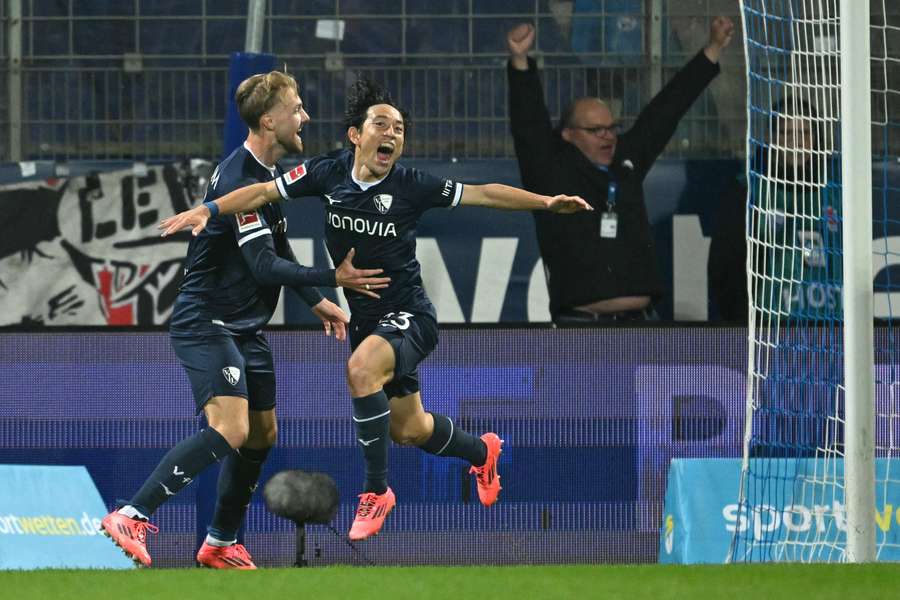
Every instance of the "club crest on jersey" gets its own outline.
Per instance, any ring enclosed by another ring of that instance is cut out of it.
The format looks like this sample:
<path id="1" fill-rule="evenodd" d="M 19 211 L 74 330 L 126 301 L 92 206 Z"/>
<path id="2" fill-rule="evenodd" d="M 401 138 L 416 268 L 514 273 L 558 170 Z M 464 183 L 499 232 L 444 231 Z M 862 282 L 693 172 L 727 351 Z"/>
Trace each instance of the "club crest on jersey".
<path id="1" fill-rule="evenodd" d="M 256 211 L 246 212 L 237 214 L 236 218 L 238 226 L 238 231 L 242 233 L 251 230 L 259 228 L 262 226 L 261 219 Z"/>
<path id="2" fill-rule="evenodd" d="M 380 194 L 373 197 L 374 202 L 380 213 L 385 214 L 389 211 L 392 203 L 392 195 L 386 194 Z"/>
<path id="3" fill-rule="evenodd" d="M 302 178 L 306 175 L 306 169 L 305 164 L 301 164 L 285 174 L 284 177 L 285 183 L 288 185 L 292 184 Z"/>

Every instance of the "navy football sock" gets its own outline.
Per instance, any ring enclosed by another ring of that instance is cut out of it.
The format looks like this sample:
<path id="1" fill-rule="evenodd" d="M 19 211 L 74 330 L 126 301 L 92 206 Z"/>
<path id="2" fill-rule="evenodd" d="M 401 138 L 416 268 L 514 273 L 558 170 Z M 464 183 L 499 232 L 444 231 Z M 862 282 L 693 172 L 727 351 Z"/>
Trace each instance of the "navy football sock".
<path id="1" fill-rule="evenodd" d="M 138 491 L 128 503 L 148 517 L 171 496 L 173 496 L 190 483 L 202 471 L 213 463 L 230 455 L 233 450 L 223 436 L 213 428 L 209 427 L 182 441 L 166 454 Z"/>
<path id="2" fill-rule="evenodd" d="M 365 478 L 364 491 L 382 494 L 387 490 L 387 473 L 388 451 L 390 439 L 390 415 L 389 400 L 382 389 L 375 393 L 364 397 L 353 398 L 353 418 L 357 439 L 363 452 L 365 463 Z"/>
<path id="3" fill-rule="evenodd" d="M 260 449 L 242 448 L 231 454 L 222 461 L 217 487 L 218 495 L 214 516 L 208 528 L 209 534 L 216 539 L 225 542 L 235 540 L 258 482 L 263 465 L 271 448 Z"/>
<path id="4" fill-rule="evenodd" d="M 447 416 L 431 413 L 434 421 L 434 429 L 431 437 L 419 447 L 427 453 L 442 456 L 451 456 L 463 458 L 476 466 L 483 466 L 487 457 L 487 448 L 482 440 L 455 426 L 451 419 Z"/>

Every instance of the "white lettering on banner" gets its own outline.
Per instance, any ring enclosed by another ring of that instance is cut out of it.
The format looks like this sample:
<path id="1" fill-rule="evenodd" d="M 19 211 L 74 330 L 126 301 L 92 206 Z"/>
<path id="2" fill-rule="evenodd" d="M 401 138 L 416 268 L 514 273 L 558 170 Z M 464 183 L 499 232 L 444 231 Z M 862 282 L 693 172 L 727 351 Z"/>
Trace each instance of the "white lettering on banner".
<path id="1" fill-rule="evenodd" d="M 784 313 L 822 310 L 833 311 L 839 309 L 842 291 L 840 286 L 815 282 L 808 283 L 800 282 L 791 286 L 787 286 L 782 289 L 782 305 Z"/>
<path id="2" fill-rule="evenodd" d="M 543 261 L 539 258 L 536 263 L 529 280 L 527 303 L 527 320 L 531 322 L 548 322 L 552 319 L 549 310 L 549 295 Z"/>
<path id="3" fill-rule="evenodd" d="M 87 512 L 83 512 L 79 521 L 76 517 L 53 514 L 29 515 L 21 515 L 11 514 L 0 516 L 0 534 L 7 535 L 76 536 L 95 536 L 101 532 L 101 521 L 97 518 L 92 518 Z"/>
<path id="4" fill-rule="evenodd" d="M 518 242 L 518 238 L 483 238 L 474 293 L 474 298 L 470 322 L 499 322 L 507 291 Z"/>
<path id="5" fill-rule="evenodd" d="M 169 270 L 169 264 L 180 264 L 185 257 L 186 241 L 174 238 L 160 238 L 155 227 L 160 218 L 184 207 L 185 198 L 169 189 L 172 166 L 153 166 L 137 177 L 130 169 L 70 178 L 61 187 L 49 182 L 35 182 L 22 189 L 43 190 L 52 195 L 58 192 L 59 204 L 54 216 L 58 234 L 50 240 L 34 236 L 40 231 L 29 226 L 14 228 L 14 246 L 35 250 L 0 257 L 0 324 L 17 323 L 27 319 L 40 321 L 47 325 L 130 325 L 163 323 L 170 312 L 173 294 L 160 293 L 159 288 L 169 283 L 171 292 L 179 269 Z M 21 186 L 3 186 L 0 191 L 5 197 L 13 196 Z"/>
<path id="6" fill-rule="evenodd" d="M 465 318 L 451 278 L 435 238 L 420 238 L 417 240 L 416 257 L 421 265 L 422 277 L 425 288 L 436 309 L 438 321 L 444 323 L 465 323 Z"/>
<path id="7" fill-rule="evenodd" d="M 19 235 L 22 247 L 37 248 L 38 252 L 14 253 L 0 258 L 0 298 L 0 324 L 18 323 L 27 318 L 55 325 L 122 324 L 159 324 L 170 314 L 174 275 L 166 263 L 184 260 L 186 242 L 175 238 L 160 239 L 155 230 L 160 218 L 182 208 L 187 199 L 171 191 L 172 166 L 148 166 L 144 176 L 135 176 L 131 169 L 68 179 L 58 190 L 59 204 L 55 217 L 60 233 L 51 240 L 33 239 L 28 235 Z M 522 252 L 532 252 L 531 240 L 523 236 L 514 249 L 511 237 L 482 237 L 478 228 L 452 243 L 481 244 L 481 257 L 473 277 L 465 271 L 472 267 L 454 256 L 444 257 L 433 248 L 424 253 L 422 263 L 433 262 L 437 267 L 425 266 L 426 287 L 447 322 L 489 322 L 499 320 L 504 306 L 521 306 L 530 321 L 549 321 L 548 296 L 540 262 L 523 273 L 518 270 Z M 672 251 L 673 282 L 671 292 L 675 319 L 702 320 L 708 318 L 706 266 L 710 242 L 701 229 L 699 215 L 673 215 L 671 249 L 660 248 L 660 256 Z M 841 289 L 812 282 L 804 287 L 792 286 L 790 302 L 797 310 L 838 308 Z M 381 239 L 399 236 L 397 225 L 369 216 L 328 214 L 328 225 Z M 884 279 L 886 269 L 900 269 L 900 234 L 873 240 L 873 276 Z M 900 305 L 900 292 L 878 289 L 874 295 L 874 316 L 889 317 L 891 306 Z M 18 189 L 33 190 L 57 185 L 49 182 L 28 182 L 0 188 L 6 195 Z M 671 211 L 650 216 L 661 224 Z M 464 311 L 459 306 L 461 297 L 468 301 Z M 341 213 L 338 205 L 329 209 Z M 510 259 L 516 268 L 514 279 Z M 473 297 L 471 315 L 468 302 Z"/>
<path id="8" fill-rule="evenodd" d="M 329 212 L 327 219 L 328 222 L 333 228 L 352 231 L 355 233 L 364 233 L 370 236 L 387 237 L 397 237 L 396 225 L 392 222 L 374 221 L 360 217 L 354 217 L 347 215 L 339 215 L 335 213 Z"/>
<path id="9" fill-rule="evenodd" d="M 186 244 L 159 237 L 156 225 L 162 217 L 171 213 L 175 207 L 174 199 L 167 186 L 162 167 L 148 168 L 147 177 L 133 177 L 131 170 L 106 172 L 98 175 L 70 179 L 57 210 L 57 219 L 61 236 L 86 256 L 130 263 L 155 263 L 184 258 Z"/>
<path id="10" fill-rule="evenodd" d="M 704 321 L 708 319 L 708 296 L 707 289 L 708 283 L 707 266 L 711 238 L 703 235 L 699 215 L 672 215 L 673 249 L 673 315 L 676 320 L 689 320 Z"/>
<path id="11" fill-rule="evenodd" d="M 512 266 L 518 246 L 518 238 L 493 238 L 487 237 L 482 239 L 482 248 L 477 273 L 471 322 L 498 322 L 509 292 Z M 417 256 L 422 268 L 423 284 L 437 311 L 439 320 L 446 323 L 458 323 L 467 322 L 445 261 L 435 238 L 417 238 Z M 538 259 L 531 273 L 527 290 L 527 319 L 532 322 L 546 322 L 550 321 L 549 298 L 542 261 Z M 309 238 L 290 238 L 289 242 L 299 263 L 308 266 L 314 266 L 313 240 Z M 280 301 L 271 323 L 281 325 L 284 321 L 284 306 Z M 342 288 L 337 288 L 338 305 L 345 311 L 350 311 Z M 329 268 L 335 268 L 323 240 L 322 249 L 327 259 Z"/>
<path id="12" fill-rule="evenodd" d="M 836 499 L 831 505 L 815 505 L 811 507 L 795 504 L 782 509 L 766 504 L 757 505 L 750 508 L 748 517 L 746 510 L 741 511 L 738 504 L 729 504 L 723 507 L 722 514 L 725 520 L 725 529 L 729 532 L 744 532 L 751 528 L 754 540 L 762 541 L 771 533 L 782 527 L 793 533 L 809 532 L 814 526 L 816 533 L 822 533 L 834 526 L 840 531 L 846 531 L 845 507 Z"/>

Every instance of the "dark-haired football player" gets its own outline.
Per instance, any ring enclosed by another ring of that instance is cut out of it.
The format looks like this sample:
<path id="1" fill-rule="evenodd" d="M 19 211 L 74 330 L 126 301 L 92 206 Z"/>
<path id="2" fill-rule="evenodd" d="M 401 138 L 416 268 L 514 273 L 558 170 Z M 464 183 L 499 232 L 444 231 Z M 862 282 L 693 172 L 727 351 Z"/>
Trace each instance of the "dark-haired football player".
<path id="1" fill-rule="evenodd" d="M 339 261 L 354 247 L 360 266 L 383 268 L 392 281 L 378 299 L 354 292 L 347 295 L 351 310 L 350 333 L 352 353 L 347 365 L 347 379 L 353 403 L 353 421 L 366 466 L 364 490 L 349 537 L 355 541 L 377 534 L 396 501 L 387 481 L 388 439 L 416 446 L 433 455 L 459 457 L 470 462 L 476 476 L 479 498 L 488 507 L 496 501 L 501 488 L 497 468 L 502 441 L 495 433 L 485 433 L 480 439 L 460 429 L 448 417 L 423 410 L 417 371 L 418 364 L 434 350 L 438 339 L 435 310 L 425 292 L 415 254 L 416 227 L 422 214 L 430 208 L 452 208 L 460 204 L 517 210 L 548 210 L 564 214 L 591 209 L 580 197 L 564 196 L 547 197 L 499 184 L 465 185 L 396 164 L 403 151 L 407 120 L 386 91 L 373 81 L 359 80 L 349 91 L 345 123 L 352 148 L 313 158 L 272 182 L 252 185 L 163 221 L 160 226 L 167 234 L 192 225 L 195 235 L 207 227 L 208 218 L 249 210 L 284 199 L 316 196 L 326 205 L 326 242 L 333 260 Z"/>

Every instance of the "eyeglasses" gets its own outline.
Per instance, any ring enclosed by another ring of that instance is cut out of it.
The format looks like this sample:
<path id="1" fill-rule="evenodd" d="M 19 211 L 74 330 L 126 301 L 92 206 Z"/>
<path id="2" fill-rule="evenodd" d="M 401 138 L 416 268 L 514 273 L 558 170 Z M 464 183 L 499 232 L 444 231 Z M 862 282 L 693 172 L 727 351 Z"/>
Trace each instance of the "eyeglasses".
<path id="1" fill-rule="evenodd" d="M 613 123 L 612 125 L 606 126 L 599 125 L 590 127 L 571 126 L 568 128 L 582 130 L 599 137 L 599 136 L 608 135 L 617 136 L 621 131 L 621 125 L 618 123 Z"/>

